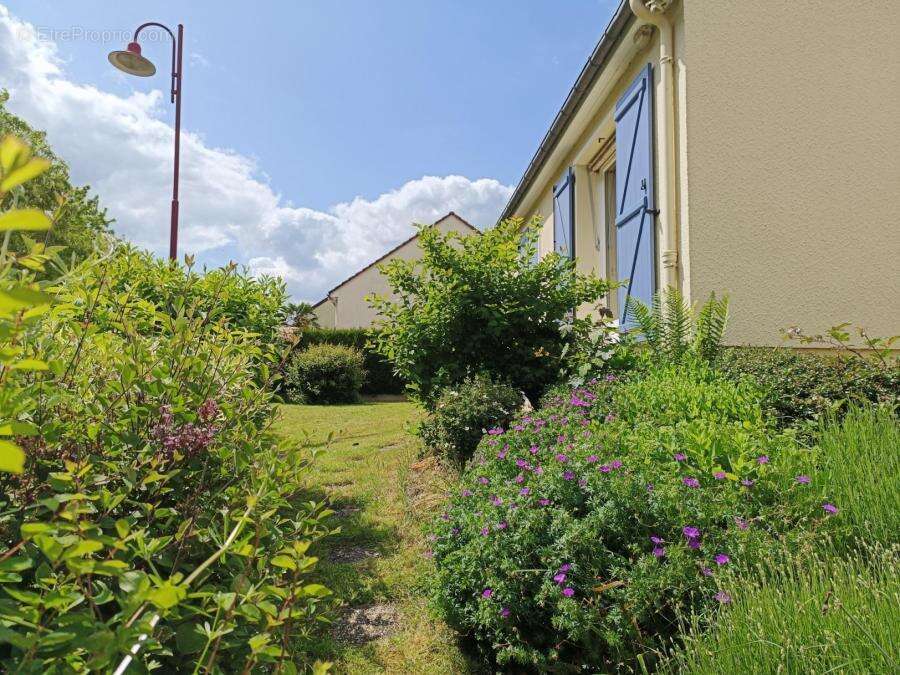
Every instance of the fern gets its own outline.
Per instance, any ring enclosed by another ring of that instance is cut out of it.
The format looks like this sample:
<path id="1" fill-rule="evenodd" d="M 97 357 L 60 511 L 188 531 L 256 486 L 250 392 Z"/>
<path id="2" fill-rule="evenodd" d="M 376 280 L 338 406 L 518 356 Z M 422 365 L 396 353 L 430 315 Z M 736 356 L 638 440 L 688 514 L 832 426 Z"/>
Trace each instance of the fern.
<path id="1" fill-rule="evenodd" d="M 720 300 L 716 299 L 715 293 L 711 293 L 710 298 L 702 305 L 695 321 L 693 350 L 699 358 L 710 362 L 715 359 L 724 336 L 728 315 L 728 300 L 727 295 Z"/>
<path id="2" fill-rule="evenodd" d="M 669 288 L 655 294 L 651 307 L 636 298 L 629 298 L 628 303 L 631 317 L 637 325 L 637 330 L 644 338 L 647 346 L 658 360 L 679 362 L 689 355 L 709 362 L 715 359 L 723 338 L 728 316 L 728 300 L 726 296 L 719 300 L 713 292 L 707 301 L 697 308 L 689 305 L 678 289 Z"/>

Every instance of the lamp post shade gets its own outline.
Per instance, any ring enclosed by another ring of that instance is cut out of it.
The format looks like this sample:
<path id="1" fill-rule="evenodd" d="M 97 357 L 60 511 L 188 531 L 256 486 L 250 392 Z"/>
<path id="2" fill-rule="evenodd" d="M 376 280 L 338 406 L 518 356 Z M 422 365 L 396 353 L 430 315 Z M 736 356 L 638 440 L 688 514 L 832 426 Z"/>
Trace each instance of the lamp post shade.
<path id="1" fill-rule="evenodd" d="M 109 53 L 108 58 L 111 64 L 122 71 L 135 76 L 148 77 L 156 74 L 156 66 L 150 61 L 142 56 L 140 45 L 136 42 L 130 42 L 125 51 L 114 51 Z"/>

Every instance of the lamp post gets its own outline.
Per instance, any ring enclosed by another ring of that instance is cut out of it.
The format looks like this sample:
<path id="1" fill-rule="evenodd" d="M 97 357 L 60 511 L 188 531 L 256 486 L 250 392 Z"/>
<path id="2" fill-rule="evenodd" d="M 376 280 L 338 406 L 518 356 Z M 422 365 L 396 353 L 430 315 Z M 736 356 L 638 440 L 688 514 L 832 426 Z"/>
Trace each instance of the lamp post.
<path id="1" fill-rule="evenodd" d="M 165 25 L 153 21 L 141 25 L 136 29 L 133 38 L 124 51 L 113 51 L 108 56 L 110 63 L 118 69 L 129 74 L 142 77 L 149 77 L 156 73 L 156 66 L 141 54 L 141 48 L 138 42 L 139 33 L 146 27 L 157 27 L 166 31 L 172 40 L 171 102 L 175 103 L 175 129 L 173 190 L 171 206 L 170 235 L 170 246 L 169 257 L 174 261 L 177 257 L 178 223 L 179 211 L 179 174 L 181 118 L 183 25 L 178 23 L 177 36 Z"/>

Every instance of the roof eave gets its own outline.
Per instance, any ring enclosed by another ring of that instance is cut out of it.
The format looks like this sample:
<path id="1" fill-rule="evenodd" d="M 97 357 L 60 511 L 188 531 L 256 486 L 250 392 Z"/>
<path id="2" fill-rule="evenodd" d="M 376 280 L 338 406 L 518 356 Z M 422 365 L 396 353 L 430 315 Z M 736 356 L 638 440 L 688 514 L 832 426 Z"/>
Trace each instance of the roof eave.
<path id="1" fill-rule="evenodd" d="M 610 55 L 626 33 L 634 17 L 627 0 L 622 0 L 587 61 L 548 130 L 499 218 L 500 221 L 514 216 L 516 211 L 573 119 L 599 76 L 603 71 Z"/>

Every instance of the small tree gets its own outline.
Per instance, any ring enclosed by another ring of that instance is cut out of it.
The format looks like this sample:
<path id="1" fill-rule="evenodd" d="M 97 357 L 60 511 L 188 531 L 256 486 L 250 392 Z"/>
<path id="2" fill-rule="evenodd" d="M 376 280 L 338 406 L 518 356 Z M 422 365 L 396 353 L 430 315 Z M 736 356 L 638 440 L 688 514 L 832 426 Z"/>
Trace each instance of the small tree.
<path id="1" fill-rule="evenodd" d="M 287 303 L 284 308 L 285 320 L 288 325 L 301 330 L 318 327 L 318 320 L 313 307 L 309 302 L 301 302 L 299 303 Z"/>
<path id="2" fill-rule="evenodd" d="M 610 289 L 606 281 L 576 272 L 574 261 L 552 253 L 534 262 L 540 222 L 534 219 L 524 227 L 521 218 L 504 221 L 480 236 L 463 237 L 453 232 L 445 234 L 430 226 L 419 226 L 419 243 L 424 255 L 417 261 L 395 259 L 381 267 L 397 300 L 371 295 L 369 301 L 383 318 L 381 329 L 373 339 L 377 351 L 392 361 L 398 374 L 411 385 L 418 398 L 430 408 L 444 386 L 460 384 L 469 374 L 486 373 L 525 392 L 534 401 L 555 378 L 559 367 L 559 360 L 568 339 L 559 329 L 571 318 L 573 309 L 587 303 L 594 303 Z"/>

